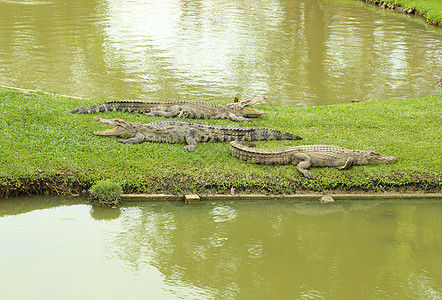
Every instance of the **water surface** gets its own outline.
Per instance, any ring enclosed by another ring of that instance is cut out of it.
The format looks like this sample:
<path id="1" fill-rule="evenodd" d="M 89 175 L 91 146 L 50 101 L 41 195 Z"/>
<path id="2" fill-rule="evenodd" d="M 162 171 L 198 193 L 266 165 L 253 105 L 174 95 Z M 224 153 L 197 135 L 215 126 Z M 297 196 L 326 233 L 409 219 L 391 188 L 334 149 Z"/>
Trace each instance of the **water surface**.
<path id="1" fill-rule="evenodd" d="M 440 299 L 442 295 L 442 217 L 442 205 L 440 201 L 344 201 L 326 205 L 314 202 L 284 201 L 205 203 L 198 206 L 186 206 L 181 203 L 169 203 L 125 205 L 120 208 L 95 208 L 72 200 L 43 197 L 0 199 L 0 298 L 5 299 L 78 299 L 86 298 L 115 299 L 327 299 Z"/>
<path id="2" fill-rule="evenodd" d="M 211 100 L 232 101 L 233 97 L 250 98 L 268 95 L 268 103 L 274 105 L 316 105 L 372 99 L 411 98 L 440 93 L 440 88 L 430 86 L 442 76 L 442 30 L 425 24 L 422 20 L 364 5 L 361 1 L 323 0 L 181 1 L 121 0 L 24 0 L 20 1 L 0 0 L 0 84 L 94 98 L 141 99 L 148 100 Z"/>

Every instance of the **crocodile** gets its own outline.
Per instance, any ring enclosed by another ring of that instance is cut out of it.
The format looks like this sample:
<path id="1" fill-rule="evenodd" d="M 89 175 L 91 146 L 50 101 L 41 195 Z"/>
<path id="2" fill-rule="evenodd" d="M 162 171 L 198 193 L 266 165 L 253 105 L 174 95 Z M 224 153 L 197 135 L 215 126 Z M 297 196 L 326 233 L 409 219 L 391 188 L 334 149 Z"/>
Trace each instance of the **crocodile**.
<path id="1" fill-rule="evenodd" d="M 110 111 L 121 111 L 142 113 L 148 116 L 157 116 L 170 118 L 175 117 L 180 117 L 194 119 L 229 119 L 235 121 L 252 121 L 252 118 L 258 117 L 267 112 L 250 109 L 249 106 L 262 102 L 268 96 L 265 96 L 260 99 L 254 100 L 243 100 L 231 104 L 223 105 L 215 103 L 203 101 L 189 101 L 185 100 L 179 101 L 158 101 L 154 102 L 148 101 L 110 101 L 71 111 L 71 113 L 92 113 Z"/>
<path id="2" fill-rule="evenodd" d="M 255 128 L 224 126 L 208 125 L 185 121 L 172 120 L 164 121 L 160 121 L 144 124 L 130 122 L 120 119 L 105 119 L 98 117 L 93 118 L 102 123 L 111 125 L 117 127 L 107 130 L 94 132 L 95 135 L 104 136 L 118 136 L 126 139 L 117 141 L 123 143 L 130 143 L 137 144 L 143 142 L 185 143 L 188 144 L 183 148 L 188 151 L 194 151 L 197 146 L 197 142 L 224 142 L 236 140 L 241 141 L 285 140 L 297 140 L 303 139 L 293 134 L 265 128 Z"/>
<path id="3" fill-rule="evenodd" d="M 335 167 L 340 170 L 348 169 L 353 165 L 366 165 L 374 163 L 389 163 L 397 160 L 396 156 L 385 156 L 373 150 L 354 150 L 332 145 L 304 145 L 273 149 L 258 149 L 244 143 L 233 141 L 230 144 L 230 154 L 235 157 L 249 162 L 261 164 L 291 164 L 296 165 L 298 170 L 307 178 L 312 179 L 312 175 L 307 169 L 311 166 L 324 166 Z"/>
<path id="4" fill-rule="evenodd" d="M 442 87 L 442 77 L 438 80 L 440 81 L 438 81 L 431 86 L 436 86 L 436 85 L 440 87 Z"/>

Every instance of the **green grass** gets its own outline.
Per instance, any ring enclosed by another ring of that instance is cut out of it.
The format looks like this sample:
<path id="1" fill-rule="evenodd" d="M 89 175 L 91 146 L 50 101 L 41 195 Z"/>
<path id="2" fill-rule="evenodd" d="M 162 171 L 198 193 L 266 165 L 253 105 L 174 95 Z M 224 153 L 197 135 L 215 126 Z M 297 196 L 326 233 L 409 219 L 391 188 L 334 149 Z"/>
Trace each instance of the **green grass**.
<path id="1" fill-rule="evenodd" d="M 314 180 L 305 179 L 293 166 L 267 166 L 251 164 L 229 156 L 228 143 L 200 143 L 194 152 L 190 153 L 183 150 L 184 145 L 176 144 L 146 143 L 136 145 L 116 143 L 117 138 L 94 136 L 93 131 L 111 128 L 92 119 L 94 115 L 70 114 L 71 109 L 89 105 L 91 101 L 39 94 L 25 94 L 0 87 L 0 197 L 22 193 L 55 193 L 77 192 L 84 188 L 88 189 L 99 180 L 108 179 L 122 184 L 124 192 L 149 193 L 227 193 L 232 186 L 239 192 L 291 193 L 302 191 L 342 190 L 355 191 L 410 190 L 441 191 L 442 147 L 440 134 L 442 121 L 442 94 L 418 99 L 377 101 L 312 107 L 259 107 L 269 113 L 253 123 L 233 123 L 227 120 L 197 120 L 202 123 L 225 125 L 264 127 L 290 132 L 305 138 L 301 141 L 260 142 L 256 146 L 270 148 L 303 144 L 332 144 L 355 149 L 374 149 L 385 155 L 394 155 L 398 157 L 398 163 L 354 167 L 349 170 L 339 171 L 333 168 L 311 168 Z M 103 118 L 120 118 L 135 122 L 148 123 L 159 119 L 136 114 L 116 112 L 100 113 Z"/>
<path id="2" fill-rule="evenodd" d="M 417 14 L 421 15 L 427 19 L 431 23 L 437 24 L 438 25 L 442 25 L 442 0 L 394 0 L 380 1 L 374 0 L 374 2 L 386 2 L 395 4 L 404 7 L 411 8 L 415 9 L 418 13 Z"/>
<path id="3" fill-rule="evenodd" d="M 103 206 L 112 206 L 120 204 L 121 196 L 123 192 L 122 188 L 120 184 L 109 180 L 101 180 L 91 187 L 90 191 L 90 195 L 89 197 L 90 203 Z"/>

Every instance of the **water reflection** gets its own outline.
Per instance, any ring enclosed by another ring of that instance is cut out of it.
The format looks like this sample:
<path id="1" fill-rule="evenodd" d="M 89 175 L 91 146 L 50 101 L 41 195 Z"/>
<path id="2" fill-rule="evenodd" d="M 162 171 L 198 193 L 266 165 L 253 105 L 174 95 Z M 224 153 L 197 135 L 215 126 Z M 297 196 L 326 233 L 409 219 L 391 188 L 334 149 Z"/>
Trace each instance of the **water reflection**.
<path id="1" fill-rule="evenodd" d="M 360 294 L 363 289 L 366 297 L 400 296 L 418 298 L 426 295 L 441 296 L 441 288 L 436 282 L 442 277 L 439 271 L 442 261 L 438 257 L 437 248 L 442 245 L 442 238 L 435 228 L 441 228 L 435 211 L 431 212 L 423 205 L 402 204 L 398 206 L 378 203 L 339 203 L 331 205 L 284 203 L 270 203 L 249 204 L 239 203 L 228 204 L 213 204 L 201 208 L 178 208 L 153 205 L 134 208 L 135 215 L 131 213 L 129 218 L 122 220 L 125 229 L 114 237 L 110 248 L 121 260 L 126 261 L 134 270 L 142 269 L 147 265 L 155 265 L 170 281 L 183 280 L 192 285 L 212 291 L 215 298 L 266 298 L 274 296 L 276 290 L 279 297 L 329 297 L 343 299 Z M 383 217 L 385 209 L 398 213 L 391 218 Z M 423 214 L 429 214 L 427 221 L 423 222 Z M 437 211 L 442 207 L 436 203 Z M 431 226 L 425 225 L 428 220 Z"/>
<path id="2" fill-rule="evenodd" d="M 118 219 L 121 215 L 121 209 L 117 207 L 93 206 L 92 205 L 90 212 L 91 217 L 95 220 L 100 221 L 110 221 L 116 219 Z"/>
<path id="3" fill-rule="evenodd" d="M 27 196 L 29 197 L 2 198 L 0 200 L 0 218 L 7 216 L 12 216 L 19 215 L 41 210 L 49 209 L 66 206 L 83 203 L 87 203 L 85 201 L 78 198 L 64 198 L 49 196 L 37 196 L 33 197 Z"/>
<path id="4" fill-rule="evenodd" d="M 267 94 L 270 105 L 314 105 L 372 99 L 407 98 L 439 93 L 439 88 L 430 86 L 442 75 L 442 36 L 439 30 L 404 15 L 384 12 L 355 1 L 350 2 L 314 0 L 284 1 L 280 0 L 262 1 L 179 1 L 175 0 L 159 1 L 140 0 L 126 1 L 109 0 L 81 1 L 3 1 L 0 6 L 0 84 L 16 86 L 97 98 L 168 100 L 186 99 L 231 101 L 234 96 L 251 97 Z"/>
<path id="5" fill-rule="evenodd" d="M 199 206 L 188 206 L 172 203 L 128 205 L 116 209 L 104 208 L 91 208 L 75 199 L 29 197 L 21 199 L 0 199 L 0 228 L 9 228 L 0 232 L 0 263 L 10 272 L 0 275 L 0 279 L 8 284 L 2 289 L 2 296 L 24 296 L 25 291 L 16 287 L 16 282 L 33 289 L 32 299 L 64 294 L 71 281 L 77 282 L 78 288 L 69 291 L 68 298 L 76 299 L 85 292 L 92 296 L 105 295 L 108 299 L 146 295 L 146 288 L 153 298 L 237 299 L 302 298 L 331 298 L 335 299 L 395 297 L 419 299 L 438 298 L 442 297 L 442 261 L 439 254 L 442 246 L 441 221 L 442 204 L 438 201 L 340 202 L 328 205 L 317 203 L 289 201 L 215 203 L 204 203 Z M 48 276 L 52 276 L 50 288 L 47 280 Z M 105 285 L 105 291 L 96 288 Z M 54 279 L 54 272 L 61 275 Z"/>

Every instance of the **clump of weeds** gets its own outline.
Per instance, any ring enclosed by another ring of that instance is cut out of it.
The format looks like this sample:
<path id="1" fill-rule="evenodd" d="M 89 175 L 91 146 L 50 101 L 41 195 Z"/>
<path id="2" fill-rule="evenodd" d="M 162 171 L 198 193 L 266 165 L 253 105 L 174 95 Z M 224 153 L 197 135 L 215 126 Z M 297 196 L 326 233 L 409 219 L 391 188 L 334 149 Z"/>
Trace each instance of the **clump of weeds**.
<path id="1" fill-rule="evenodd" d="M 102 180 L 95 183 L 90 190 L 89 200 L 93 205 L 108 206 L 115 206 L 121 203 L 121 195 L 123 191 L 120 183 L 115 182 L 108 180 Z"/>

